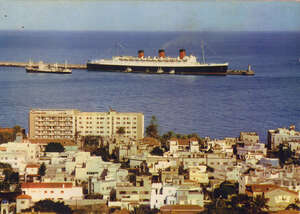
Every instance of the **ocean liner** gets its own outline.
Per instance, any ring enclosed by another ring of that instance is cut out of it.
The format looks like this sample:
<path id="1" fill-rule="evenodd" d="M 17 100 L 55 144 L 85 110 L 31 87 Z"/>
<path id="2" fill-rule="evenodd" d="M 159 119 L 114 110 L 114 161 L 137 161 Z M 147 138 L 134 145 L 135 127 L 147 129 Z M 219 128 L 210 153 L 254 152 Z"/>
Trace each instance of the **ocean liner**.
<path id="1" fill-rule="evenodd" d="M 144 57 L 144 50 L 138 50 L 138 57 L 128 56 L 116 56 L 111 59 L 104 59 L 88 61 L 87 64 L 87 69 L 90 71 L 106 71 L 111 72 L 115 71 L 126 72 L 145 73 L 168 74 L 175 74 L 198 75 L 226 75 L 228 67 L 228 63 L 212 63 L 198 62 L 196 57 L 192 55 L 188 56 L 186 54 L 186 49 L 179 49 L 179 56 L 176 58 L 170 57 L 166 57 L 165 52 L 162 48 L 158 52 L 158 57 Z"/>

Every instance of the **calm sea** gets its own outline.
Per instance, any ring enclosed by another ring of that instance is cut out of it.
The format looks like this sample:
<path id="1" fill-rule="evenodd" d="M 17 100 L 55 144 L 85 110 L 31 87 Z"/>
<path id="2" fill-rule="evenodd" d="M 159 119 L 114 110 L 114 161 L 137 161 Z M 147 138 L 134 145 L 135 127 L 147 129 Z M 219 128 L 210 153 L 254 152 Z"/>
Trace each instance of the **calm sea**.
<path id="1" fill-rule="evenodd" d="M 246 69 L 250 63 L 257 74 L 253 77 L 245 76 L 186 76 L 88 72 L 84 70 L 73 70 L 73 75 L 33 74 L 27 74 L 23 68 L 0 68 L 0 127 L 9 127 L 18 124 L 28 129 L 28 113 L 31 108 L 74 108 L 84 111 L 108 111 L 110 107 L 118 111 L 141 112 L 145 113 L 145 126 L 153 114 L 157 117 L 161 134 L 170 130 L 180 133 L 197 133 L 201 136 L 209 136 L 214 138 L 231 137 L 238 136 L 240 131 L 255 131 L 260 134 L 262 141 L 266 141 L 266 133 L 268 129 L 274 129 L 278 127 L 286 127 L 294 123 L 299 131 L 300 123 L 300 32 L 294 32 L 159 32 L 152 33 L 146 32 L 51 32 L 28 31 L 0 31 L 0 61 L 29 61 L 27 60 L 65 63 L 65 59 L 70 63 L 85 63 L 88 59 L 109 58 L 114 55 L 136 55 L 137 49 L 144 49 L 146 55 L 157 55 L 158 48 L 165 48 L 167 55 L 176 56 L 179 48 L 185 48 L 189 54 L 193 54 L 202 59 L 201 43 L 203 42 L 206 62 L 229 62 L 231 69 Z"/>

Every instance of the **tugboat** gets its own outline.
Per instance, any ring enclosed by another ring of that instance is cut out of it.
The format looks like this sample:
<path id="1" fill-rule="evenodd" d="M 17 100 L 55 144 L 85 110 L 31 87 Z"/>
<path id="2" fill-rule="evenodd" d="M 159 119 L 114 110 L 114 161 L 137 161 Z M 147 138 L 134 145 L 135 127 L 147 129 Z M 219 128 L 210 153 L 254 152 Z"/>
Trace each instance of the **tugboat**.
<path id="1" fill-rule="evenodd" d="M 199 75 L 227 75 L 228 63 L 206 63 L 204 59 L 203 62 L 198 62 L 196 57 L 192 55 L 188 56 L 186 54 L 186 49 L 179 49 L 179 57 L 166 57 L 165 50 L 161 49 L 158 52 L 158 57 L 144 57 L 144 50 L 138 50 L 138 57 L 128 56 L 116 56 L 111 59 L 104 59 L 88 61 L 87 64 L 87 69 L 90 71 L 102 71 L 113 72 L 117 71 L 121 72 L 140 73 L 167 74 L 176 74 Z"/>
<path id="2" fill-rule="evenodd" d="M 41 61 L 39 62 L 37 66 L 34 66 L 32 62 L 30 61 L 29 60 L 28 66 L 25 67 L 26 71 L 26 72 L 31 73 L 48 73 L 65 74 L 71 74 L 72 72 L 72 70 L 67 68 L 66 62 L 64 69 L 63 67 L 59 67 L 57 63 L 53 64 L 55 65 L 46 64 Z"/>

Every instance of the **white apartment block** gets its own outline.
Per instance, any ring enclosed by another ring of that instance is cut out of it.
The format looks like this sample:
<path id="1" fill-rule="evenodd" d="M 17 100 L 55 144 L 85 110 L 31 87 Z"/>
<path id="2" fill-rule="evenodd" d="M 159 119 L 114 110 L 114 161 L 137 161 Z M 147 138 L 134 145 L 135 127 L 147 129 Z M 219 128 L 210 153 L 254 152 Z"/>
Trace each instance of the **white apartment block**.
<path id="1" fill-rule="evenodd" d="M 268 133 L 268 148 L 271 149 L 276 149 L 279 145 L 283 143 L 296 142 L 300 141 L 300 132 L 295 130 L 295 126 L 293 125 L 292 125 L 288 128 L 290 129 L 284 128 L 279 128 L 276 130 L 269 130 Z"/>
<path id="2" fill-rule="evenodd" d="M 118 130 L 122 127 L 126 131 L 122 135 L 125 137 L 136 139 L 142 139 L 144 136 L 144 115 L 140 113 L 117 112 L 113 110 L 106 112 L 81 112 L 75 109 L 64 109 L 60 110 L 54 109 L 32 109 L 29 114 L 29 132 L 30 138 L 41 139 L 71 139 L 73 140 L 80 136 L 98 136 L 109 137 L 118 135 Z"/>

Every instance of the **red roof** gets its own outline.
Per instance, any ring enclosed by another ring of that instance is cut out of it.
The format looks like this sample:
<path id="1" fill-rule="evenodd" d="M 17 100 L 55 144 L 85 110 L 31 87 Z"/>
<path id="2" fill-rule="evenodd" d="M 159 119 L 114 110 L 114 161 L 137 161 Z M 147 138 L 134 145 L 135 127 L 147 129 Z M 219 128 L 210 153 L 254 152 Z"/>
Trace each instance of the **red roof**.
<path id="1" fill-rule="evenodd" d="M 0 128 L 0 133 L 9 133 L 13 134 L 14 133 L 14 129 L 12 128 Z"/>
<path id="2" fill-rule="evenodd" d="M 8 149 L 5 147 L 0 147 L 0 151 L 6 151 Z"/>
<path id="3" fill-rule="evenodd" d="M 22 185 L 21 183 L 21 188 L 72 188 L 72 183 L 23 183 Z"/>
<path id="4" fill-rule="evenodd" d="M 21 195 L 17 196 L 16 200 L 17 199 L 32 199 L 32 197 L 28 195 L 24 194 L 25 195 Z"/>
<path id="5" fill-rule="evenodd" d="M 253 195 L 253 193 L 260 193 L 264 192 L 264 193 L 275 190 L 276 189 L 280 189 L 287 192 L 298 195 L 298 193 L 290 190 L 286 188 L 271 184 L 254 184 L 250 185 L 246 185 L 246 194 L 251 195 Z"/>
<path id="6" fill-rule="evenodd" d="M 38 164 L 27 164 L 26 168 L 39 168 L 41 166 Z"/>

